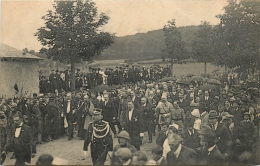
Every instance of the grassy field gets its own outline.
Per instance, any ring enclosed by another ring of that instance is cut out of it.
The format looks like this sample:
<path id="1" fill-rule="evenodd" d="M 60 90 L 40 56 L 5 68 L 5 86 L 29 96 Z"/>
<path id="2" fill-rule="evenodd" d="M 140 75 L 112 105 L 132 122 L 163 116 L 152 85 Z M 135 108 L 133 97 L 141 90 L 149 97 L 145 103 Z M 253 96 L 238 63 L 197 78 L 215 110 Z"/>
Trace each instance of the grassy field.
<path id="1" fill-rule="evenodd" d="M 173 68 L 174 74 L 178 78 L 183 75 L 192 74 L 199 75 L 202 73 L 204 73 L 204 63 L 189 62 L 191 63 L 181 64 L 174 64 Z M 120 59 L 118 60 L 98 60 L 94 62 L 94 64 L 90 64 L 90 66 L 93 66 L 95 63 L 97 66 L 97 67 L 105 69 L 106 68 L 114 68 L 120 63 L 124 63 L 125 60 L 124 59 Z M 154 64 L 166 67 L 164 66 L 170 65 L 170 63 L 160 61 L 162 60 L 160 59 L 154 59 L 156 60 L 143 61 L 135 62 L 141 65 L 140 66 L 150 67 L 151 66 Z M 56 70 L 57 69 L 62 70 L 69 69 L 69 67 L 68 65 L 64 66 L 62 64 L 58 64 L 60 65 L 54 66 L 51 68 L 50 67 L 40 68 L 41 71 L 40 75 L 48 76 L 50 73 L 51 69 L 52 69 Z M 218 68 L 218 67 L 211 64 L 207 64 L 207 73 L 211 73 L 212 71 L 217 69 L 222 70 L 224 70 L 224 68 Z M 85 64 L 77 64 L 76 67 L 77 68 L 81 69 L 82 72 L 86 73 L 88 69 L 89 65 Z"/>

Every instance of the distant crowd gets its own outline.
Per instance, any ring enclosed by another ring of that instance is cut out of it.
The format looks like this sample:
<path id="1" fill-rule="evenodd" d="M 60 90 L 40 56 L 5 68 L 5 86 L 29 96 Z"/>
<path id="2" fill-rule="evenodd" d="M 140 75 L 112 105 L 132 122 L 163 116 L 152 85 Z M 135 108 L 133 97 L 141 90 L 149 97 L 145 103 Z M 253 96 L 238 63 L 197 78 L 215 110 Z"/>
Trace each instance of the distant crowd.
<path id="1" fill-rule="evenodd" d="M 169 73 L 165 71 L 165 75 L 160 75 L 159 78 L 154 77 L 150 69 L 150 74 L 144 74 L 143 69 L 139 76 L 124 77 L 123 82 L 120 81 L 121 76 L 115 77 L 116 79 L 109 80 L 109 74 L 97 84 L 88 82 L 85 88 L 83 83 L 73 91 L 69 91 L 70 83 L 66 79 L 67 73 L 52 72 L 49 78 L 49 89 L 44 88 L 41 81 L 41 94 L 33 94 L 33 98 L 22 96 L 18 98 L 1 98 L 0 107 L 1 153 L 14 152 L 12 158 L 16 158 L 16 164 L 30 163 L 31 159 L 37 152 L 37 145 L 67 136 L 68 142 L 76 136 L 84 140 L 83 152 L 86 157 L 91 155 L 92 163 L 96 165 L 103 165 L 106 161 L 108 153 L 111 157 L 111 165 L 175 165 L 208 164 L 212 165 L 225 164 L 254 164 L 256 158 L 254 157 L 257 147 L 260 118 L 260 108 L 258 104 L 259 92 L 259 83 L 249 73 L 215 72 L 211 75 L 199 76 L 191 75 L 177 79 L 169 80 Z M 155 143 L 157 147 L 151 147 L 152 158 L 148 158 L 147 154 L 142 149 L 143 142 Z M 109 84 L 108 89 L 94 89 L 99 84 Z M 75 78 L 85 80 L 78 69 Z M 53 157 L 47 154 L 46 161 L 52 163 Z M 118 145 L 113 145 L 113 137 L 118 139 Z M 148 134 L 148 141 L 144 140 L 144 134 Z M 116 84 L 123 84 L 114 88 L 109 88 Z M 44 156 L 39 163 L 44 163 Z M 115 70 L 119 73 L 120 68 Z M 131 72 L 134 73 L 135 67 Z"/>
<path id="2" fill-rule="evenodd" d="M 163 67 L 157 66 L 153 66 L 149 68 L 145 67 L 137 67 L 133 66 L 131 67 L 116 67 L 115 69 L 109 68 L 104 69 L 102 68 L 94 68 L 90 67 L 87 73 L 82 74 L 80 70 L 81 69 L 77 69 L 75 76 L 75 90 L 86 89 L 92 89 L 97 86 L 102 84 L 113 85 L 119 85 L 132 83 L 135 84 L 138 82 L 147 81 L 154 81 L 160 79 L 164 77 L 170 77 L 170 70 L 171 70 L 169 66 Z M 68 70 L 62 71 L 56 70 L 52 70 L 49 77 L 41 76 L 40 79 L 40 93 L 54 93 L 57 89 L 59 92 L 64 91 L 69 91 L 71 86 L 71 72 Z"/>

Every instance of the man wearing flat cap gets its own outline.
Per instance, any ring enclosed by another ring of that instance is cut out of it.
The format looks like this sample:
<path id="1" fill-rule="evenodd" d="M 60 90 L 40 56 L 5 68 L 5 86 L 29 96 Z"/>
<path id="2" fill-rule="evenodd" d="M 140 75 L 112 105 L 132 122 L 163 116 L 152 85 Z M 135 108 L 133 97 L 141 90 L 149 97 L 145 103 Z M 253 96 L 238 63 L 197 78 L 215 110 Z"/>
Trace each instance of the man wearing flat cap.
<path id="1" fill-rule="evenodd" d="M 228 128 L 225 125 L 218 122 L 219 116 L 217 112 L 218 111 L 212 110 L 209 113 L 209 117 L 208 123 L 212 129 L 213 132 L 216 133 L 216 138 L 217 136 L 218 140 L 217 144 L 221 153 L 225 155 L 226 157 L 228 156 L 228 152 L 231 145 L 232 144 L 231 135 Z"/>

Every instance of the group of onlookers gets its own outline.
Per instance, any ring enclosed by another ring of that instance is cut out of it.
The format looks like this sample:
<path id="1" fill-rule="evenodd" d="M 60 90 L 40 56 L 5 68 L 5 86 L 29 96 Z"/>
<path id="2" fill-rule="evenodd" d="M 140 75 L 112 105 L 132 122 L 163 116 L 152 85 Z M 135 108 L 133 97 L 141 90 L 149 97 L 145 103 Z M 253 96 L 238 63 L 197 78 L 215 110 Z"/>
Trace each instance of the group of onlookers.
<path id="1" fill-rule="evenodd" d="M 186 84 L 179 82 L 146 81 L 145 87 L 138 84 L 124 84 L 119 88 L 98 93 L 92 89 L 81 89 L 71 92 L 60 92 L 58 86 L 63 85 L 58 82 L 53 85 L 54 93 L 34 94 L 32 99 L 24 97 L 11 99 L 1 99 L 0 109 L 1 135 L 1 152 L 14 152 L 12 158 L 16 158 L 18 163 L 28 162 L 37 152 L 36 145 L 58 139 L 66 134 L 69 140 L 73 139 L 75 132 L 80 139 L 93 138 L 89 134 L 97 110 L 100 110 L 101 119 L 106 123 L 101 122 L 96 124 L 106 127 L 108 125 L 112 132 L 114 137 L 118 139 L 120 147 L 114 148 L 111 164 L 142 164 L 147 163 L 160 165 L 171 164 L 234 164 L 253 163 L 253 156 L 258 137 L 260 114 L 260 110 L 257 104 L 259 91 L 257 87 L 248 87 L 250 80 L 246 81 L 234 81 L 231 85 L 225 82 L 219 85 L 210 86 L 205 88 L 205 83 L 196 81 Z M 142 151 L 143 138 L 146 131 L 148 135 L 148 143 L 156 142 L 158 147 L 151 149 L 153 160 L 148 161 L 147 157 Z M 103 149 L 101 144 L 89 140 L 94 145 L 100 147 L 100 155 Z M 99 138 L 98 131 L 103 129 L 97 129 L 95 137 Z M 225 75 L 218 75 L 221 81 Z M 92 160 L 94 164 L 99 157 L 96 155 L 96 160 Z M 235 73 L 236 79 L 241 80 Z M 94 154 L 99 154 L 97 149 Z"/>

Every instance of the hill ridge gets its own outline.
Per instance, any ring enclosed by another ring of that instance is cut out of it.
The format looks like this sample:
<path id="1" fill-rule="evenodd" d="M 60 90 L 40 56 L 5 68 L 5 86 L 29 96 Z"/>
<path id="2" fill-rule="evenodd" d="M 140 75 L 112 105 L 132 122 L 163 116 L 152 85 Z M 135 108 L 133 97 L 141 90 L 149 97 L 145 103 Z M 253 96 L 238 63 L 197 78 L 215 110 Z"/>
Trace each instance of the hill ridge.
<path id="1" fill-rule="evenodd" d="M 98 56 L 93 59 L 99 60 L 102 59 L 106 60 L 121 59 L 146 59 L 148 60 L 161 58 L 161 49 L 163 49 L 165 45 L 164 40 L 164 33 L 162 29 L 157 29 L 159 30 L 155 30 L 149 31 L 145 33 L 139 33 L 132 35 L 125 36 L 119 37 L 115 37 L 115 43 L 108 48 Z M 189 49 L 191 48 L 191 41 L 194 39 L 195 33 L 198 29 L 198 26 L 188 26 L 184 27 L 178 27 L 177 30 L 179 30 L 182 35 L 182 39 L 186 42 L 188 50 Z"/>

